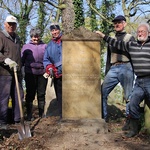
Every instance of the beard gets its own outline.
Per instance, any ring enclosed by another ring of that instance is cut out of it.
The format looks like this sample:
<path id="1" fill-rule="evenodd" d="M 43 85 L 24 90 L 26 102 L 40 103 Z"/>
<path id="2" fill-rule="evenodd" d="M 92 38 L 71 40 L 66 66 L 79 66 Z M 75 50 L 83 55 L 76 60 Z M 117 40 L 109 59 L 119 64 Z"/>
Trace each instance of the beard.
<path id="1" fill-rule="evenodd" d="M 148 39 L 148 35 L 145 37 L 140 37 L 136 38 L 139 40 L 137 41 L 144 42 Z"/>

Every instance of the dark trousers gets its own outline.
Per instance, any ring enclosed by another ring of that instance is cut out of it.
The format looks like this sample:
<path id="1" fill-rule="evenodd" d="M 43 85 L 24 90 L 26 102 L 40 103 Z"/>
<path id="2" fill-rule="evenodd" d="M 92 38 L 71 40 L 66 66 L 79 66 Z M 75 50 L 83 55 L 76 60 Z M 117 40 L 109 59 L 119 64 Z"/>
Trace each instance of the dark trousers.
<path id="1" fill-rule="evenodd" d="M 56 95 L 56 96 L 58 103 L 58 107 L 60 116 L 62 116 L 62 77 L 60 78 L 54 78 L 54 87 Z"/>
<path id="2" fill-rule="evenodd" d="M 7 117 L 8 103 L 10 96 L 12 100 L 12 105 L 14 120 L 16 122 L 20 121 L 20 111 L 18 101 L 18 96 L 16 88 L 15 78 L 12 76 L 0 76 L 0 123 L 7 123 Z M 23 90 L 21 84 L 21 79 L 18 78 L 19 83 L 19 87 L 21 99 L 23 102 L 24 93 L 23 95 Z"/>
<path id="3" fill-rule="evenodd" d="M 44 111 L 45 101 L 45 97 L 47 84 L 48 80 L 43 77 L 43 75 L 35 75 L 26 73 L 25 75 L 26 91 L 26 98 L 25 96 L 26 102 L 26 106 L 29 107 L 33 107 L 32 106 L 33 102 L 33 101 L 35 98 L 36 93 L 37 93 L 38 107 L 39 109 L 43 109 Z M 32 110 L 32 108 L 31 108 L 31 112 Z"/>

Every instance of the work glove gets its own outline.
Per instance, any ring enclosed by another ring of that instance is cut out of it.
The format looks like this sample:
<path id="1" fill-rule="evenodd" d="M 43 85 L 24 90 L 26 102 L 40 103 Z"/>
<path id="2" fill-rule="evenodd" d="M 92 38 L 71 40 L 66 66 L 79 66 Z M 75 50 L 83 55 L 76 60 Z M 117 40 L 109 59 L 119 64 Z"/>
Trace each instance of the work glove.
<path id="1" fill-rule="evenodd" d="M 9 65 L 10 69 L 11 69 L 18 66 L 17 63 L 9 58 L 6 58 L 4 61 L 6 65 Z"/>
<path id="2" fill-rule="evenodd" d="M 52 69 L 53 71 L 54 65 L 52 64 L 50 64 L 46 66 L 46 72 L 48 75 L 52 75 L 50 70 Z"/>
<path id="3" fill-rule="evenodd" d="M 58 69 L 52 64 L 48 65 L 46 67 L 46 73 L 57 78 L 59 78 L 61 75 L 58 74 Z M 51 72 L 51 70 L 52 70 L 52 71 Z M 53 73 L 52 74 L 52 72 L 53 72 Z"/>

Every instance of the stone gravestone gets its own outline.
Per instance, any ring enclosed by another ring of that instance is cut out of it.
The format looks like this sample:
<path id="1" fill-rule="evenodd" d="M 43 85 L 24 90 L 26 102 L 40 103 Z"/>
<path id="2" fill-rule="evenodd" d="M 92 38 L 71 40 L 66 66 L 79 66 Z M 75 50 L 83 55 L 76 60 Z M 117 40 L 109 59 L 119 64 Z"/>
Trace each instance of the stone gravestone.
<path id="1" fill-rule="evenodd" d="M 145 124 L 145 129 L 146 129 L 149 134 L 150 132 L 150 116 L 149 118 L 150 114 L 150 102 L 148 101 L 146 101 L 145 104 L 144 114 Z"/>
<path id="2" fill-rule="evenodd" d="M 101 117 L 101 94 L 100 85 L 101 87 L 100 78 L 100 39 L 97 34 L 85 29 L 86 28 L 80 27 L 82 28 L 76 29 L 71 33 L 67 35 L 63 35 L 62 41 L 63 53 L 62 64 L 63 62 L 63 84 L 62 88 L 63 92 L 63 96 L 62 117 L 65 119 L 100 119 Z"/>

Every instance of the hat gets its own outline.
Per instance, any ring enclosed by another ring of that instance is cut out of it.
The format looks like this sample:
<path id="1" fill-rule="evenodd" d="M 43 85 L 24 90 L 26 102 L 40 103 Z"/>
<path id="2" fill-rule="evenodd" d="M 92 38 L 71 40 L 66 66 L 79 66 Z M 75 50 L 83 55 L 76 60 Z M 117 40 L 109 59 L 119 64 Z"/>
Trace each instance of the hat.
<path id="1" fill-rule="evenodd" d="M 124 16 L 120 15 L 116 17 L 112 20 L 112 22 L 121 21 L 126 21 L 126 18 Z"/>
<path id="2" fill-rule="evenodd" d="M 60 27 L 58 23 L 52 23 L 50 26 L 50 30 L 56 29 L 60 30 Z"/>
<path id="3" fill-rule="evenodd" d="M 9 16 L 7 16 L 5 22 L 8 22 L 17 23 L 17 18 L 11 15 Z"/>

